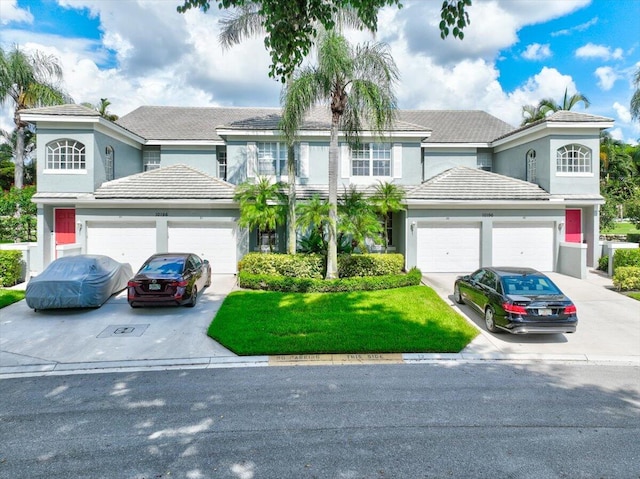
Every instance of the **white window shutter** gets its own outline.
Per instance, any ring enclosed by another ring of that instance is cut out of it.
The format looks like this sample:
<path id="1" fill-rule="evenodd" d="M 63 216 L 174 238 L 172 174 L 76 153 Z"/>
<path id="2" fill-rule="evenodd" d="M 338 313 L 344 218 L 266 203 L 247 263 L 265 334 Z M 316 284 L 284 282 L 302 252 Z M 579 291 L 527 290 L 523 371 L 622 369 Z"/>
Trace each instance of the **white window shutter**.
<path id="1" fill-rule="evenodd" d="M 299 166 L 298 174 L 300 178 L 309 178 L 309 142 L 300 142 L 298 152 L 298 157 L 297 161 Z"/>
<path id="2" fill-rule="evenodd" d="M 246 151 L 246 155 L 247 177 L 250 178 L 255 177 L 257 172 L 257 146 L 255 142 L 247 142 Z"/>
<path id="3" fill-rule="evenodd" d="M 350 178 L 351 174 L 351 162 L 349 145 L 347 143 L 343 143 L 340 148 L 341 175 L 342 178 Z"/>
<path id="4" fill-rule="evenodd" d="M 394 143 L 392 147 L 392 158 L 393 178 L 402 178 L 402 143 Z"/>

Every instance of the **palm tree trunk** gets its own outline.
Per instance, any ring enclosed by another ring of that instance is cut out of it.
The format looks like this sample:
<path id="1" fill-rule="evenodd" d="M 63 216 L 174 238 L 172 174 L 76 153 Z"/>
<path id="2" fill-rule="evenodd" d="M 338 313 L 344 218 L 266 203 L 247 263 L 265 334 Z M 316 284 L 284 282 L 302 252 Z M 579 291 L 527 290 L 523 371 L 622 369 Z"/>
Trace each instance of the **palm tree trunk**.
<path id="1" fill-rule="evenodd" d="M 297 226 L 296 215 L 295 173 L 295 159 L 294 148 L 293 144 L 288 146 L 287 170 L 288 168 L 288 245 L 287 250 L 288 254 L 295 254 L 296 252 L 297 241 L 296 230 Z"/>
<path id="2" fill-rule="evenodd" d="M 24 167 L 24 126 L 19 124 L 17 130 L 16 140 L 15 159 L 14 186 L 18 189 L 23 189 Z"/>
<path id="3" fill-rule="evenodd" d="M 329 212 L 327 262 L 326 279 L 336 279 L 338 276 L 337 251 L 337 205 L 338 163 L 338 119 L 334 113 L 332 116 L 331 134 L 329 154 L 328 176 L 329 198 Z"/>

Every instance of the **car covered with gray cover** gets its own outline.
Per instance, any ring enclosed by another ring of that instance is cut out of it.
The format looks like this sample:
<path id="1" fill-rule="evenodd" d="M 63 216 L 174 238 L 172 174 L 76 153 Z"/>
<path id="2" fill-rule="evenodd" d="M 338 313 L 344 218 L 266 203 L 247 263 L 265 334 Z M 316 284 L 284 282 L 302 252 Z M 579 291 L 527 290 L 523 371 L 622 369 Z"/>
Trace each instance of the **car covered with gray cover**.
<path id="1" fill-rule="evenodd" d="M 126 288 L 127 282 L 133 274 L 131 266 L 127 263 L 121 263 L 107 256 L 99 255 L 77 255 L 60 258 L 54 261 L 39 275 L 31 279 L 27 285 L 25 298 L 28 306 L 34 310 L 72 308 L 95 308 L 99 307 L 108 300 L 110 296 Z"/>

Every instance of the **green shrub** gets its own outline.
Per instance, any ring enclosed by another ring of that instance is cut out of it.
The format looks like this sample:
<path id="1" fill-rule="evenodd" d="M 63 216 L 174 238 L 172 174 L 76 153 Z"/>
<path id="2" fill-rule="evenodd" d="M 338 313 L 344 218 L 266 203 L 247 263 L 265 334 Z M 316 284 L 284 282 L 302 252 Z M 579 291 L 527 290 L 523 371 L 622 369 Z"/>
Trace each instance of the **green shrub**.
<path id="1" fill-rule="evenodd" d="M 617 290 L 622 290 L 626 291 L 631 290 L 640 290 L 640 267 L 634 266 L 624 266 L 616 268 L 613 278 L 613 283 Z"/>
<path id="2" fill-rule="evenodd" d="M 0 250 L 0 286 L 11 286 L 17 284 L 20 279 L 22 268 L 22 252 L 15 250 Z"/>
<path id="3" fill-rule="evenodd" d="M 343 278 L 332 280 L 327 280 L 311 278 L 299 278 L 250 273 L 245 270 L 240 271 L 238 278 L 240 287 L 248 289 L 257 289 L 284 292 L 343 292 L 387 289 L 417 285 L 421 282 L 422 274 L 417 268 L 413 268 L 408 273 L 377 276 Z"/>
<path id="4" fill-rule="evenodd" d="M 239 271 L 258 275 L 281 276 L 299 278 L 308 278 L 323 279 L 327 260 L 323 254 L 298 254 L 294 255 L 282 254 L 249 253 L 243 257 L 238 266 Z M 342 254 L 337 257 L 339 278 L 392 275 L 402 273 L 404 266 L 404 258 L 402 254 Z"/>
<path id="5" fill-rule="evenodd" d="M 346 254 L 338 256 L 338 272 L 340 278 L 376 276 L 400 274 L 404 268 L 404 258 L 402 254 Z"/>
<path id="6" fill-rule="evenodd" d="M 608 270 L 609 257 L 610 256 L 606 255 L 601 257 L 598 260 L 598 270 L 607 272 Z"/>
<path id="7" fill-rule="evenodd" d="M 613 265 L 615 270 L 620 267 L 633 266 L 640 267 L 640 248 L 636 248 L 634 249 L 617 249 L 614 254 Z"/>
<path id="8" fill-rule="evenodd" d="M 628 242 L 635 243 L 640 243 L 640 233 L 627 233 L 626 237 L 626 241 Z"/>
<path id="9" fill-rule="evenodd" d="M 239 272 L 262 275 L 262 274 L 272 276 L 276 275 L 289 277 L 306 278 L 314 278 L 321 279 L 324 275 L 325 261 L 324 256 L 317 254 L 299 254 L 293 255 L 281 254 L 249 253 L 243 257 L 238 266 Z"/>

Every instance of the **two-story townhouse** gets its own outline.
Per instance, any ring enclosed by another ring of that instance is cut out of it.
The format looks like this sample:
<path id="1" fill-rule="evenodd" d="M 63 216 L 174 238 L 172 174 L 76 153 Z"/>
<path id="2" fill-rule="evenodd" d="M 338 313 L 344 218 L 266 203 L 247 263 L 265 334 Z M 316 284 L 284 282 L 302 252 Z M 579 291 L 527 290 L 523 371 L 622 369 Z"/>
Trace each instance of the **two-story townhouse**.
<path id="1" fill-rule="evenodd" d="M 210 260 L 216 273 L 235 273 L 238 260 L 249 251 L 260 249 L 264 237 L 237 227 L 239 208 L 233 200 L 234 185 L 261 174 L 280 181 L 287 181 L 286 150 L 279 127 L 279 108 L 227 108 L 141 107 L 112 123 L 99 117 L 97 113 L 80 106 L 66 105 L 21 111 L 22 119 L 37 126 L 38 187 L 34 200 L 38 205 L 38 251 L 31 268 L 35 274 L 60 255 L 83 253 L 107 254 L 136 268 L 153 252 L 184 250 L 194 252 Z M 360 147 L 351 149 L 343 140 L 340 146 L 340 188 L 354 185 L 366 191 L 379 181 L 392 181 L 406 189 L 406 210 L 393 215 L 387 234 L 395 251 L 405 254 L 407 267 L 417 266 L 426 272 L 468 272 L 482 265 L 526 265 L 545 271 L 558 270 L 561 245 L 573 243 L 587 250 L 586 261 L 591 267 L 597 259 L 599 205 L 604 203 L 598 189 L 600 131 L 614 124 L 607 118 L 561 111 L 528 127 L 515 128 L 482 111 L 434 111 L 400 110 L 393 128 L 382 139 L 370 132 L 362 132 Z M 297 196 L 301 201 L 315 193 L 327 195 L 329 136 L 329 111 L 316 107 L 301 126 L 296 146 Z M 286 240 L 284 227 L 277 237 L 277 249 L 284 251 Z"/>

